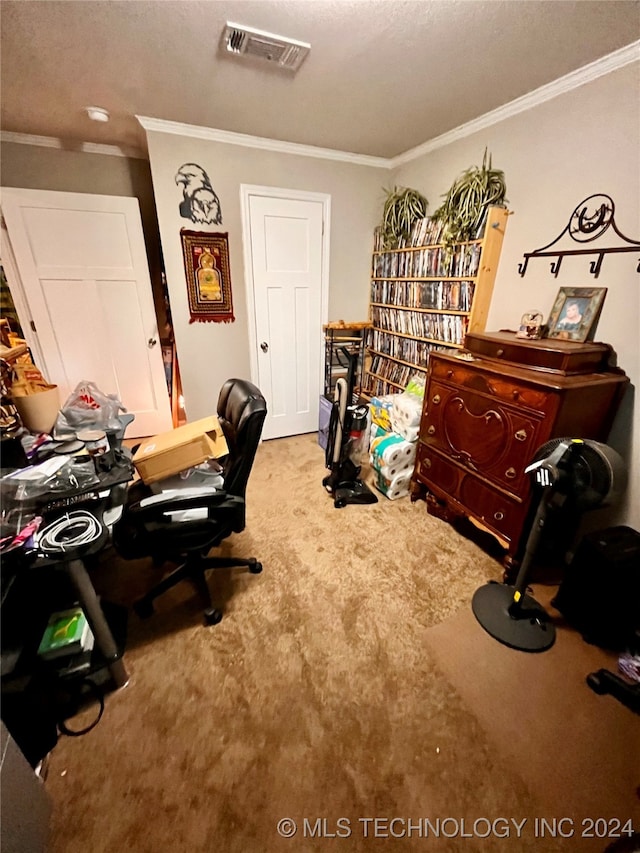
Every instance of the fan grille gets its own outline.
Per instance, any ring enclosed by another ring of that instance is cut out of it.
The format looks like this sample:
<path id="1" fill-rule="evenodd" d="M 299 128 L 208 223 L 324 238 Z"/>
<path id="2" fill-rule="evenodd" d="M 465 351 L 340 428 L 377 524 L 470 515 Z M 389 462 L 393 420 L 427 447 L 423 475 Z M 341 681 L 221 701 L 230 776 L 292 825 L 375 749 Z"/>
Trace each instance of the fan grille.
<path id="1" fill-rule="evenodd" d="M 622 461 L 611 448 L 591 440 L 577 440 L 567 437 L 550 439 L 538 449 L 532 461 L 539 461 L 551 455 L 561 443 L 568 442 L 571 446 L 571 456 L 562 466 L 564 470 L 569 470 L 570 480 L 563 485 L 563 489 L 581 509 L 593 508 L 604 502 L 610 495 L 614 486 L 614 480 L 624 480 L 624 467 Z"/>

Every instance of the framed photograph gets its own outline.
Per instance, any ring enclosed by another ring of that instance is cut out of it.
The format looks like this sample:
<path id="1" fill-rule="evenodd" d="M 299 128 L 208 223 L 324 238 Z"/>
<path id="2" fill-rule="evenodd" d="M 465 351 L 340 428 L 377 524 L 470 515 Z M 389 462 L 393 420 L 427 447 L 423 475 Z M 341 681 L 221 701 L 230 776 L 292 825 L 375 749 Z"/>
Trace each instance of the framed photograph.
<path id="1" fill-rule="evenodd" d="M 557 295 L 549 318 L 548 325 L 547 337 L 580 342 L 592 339 L 605 297 L 608 288 L 560 288 Z"/>

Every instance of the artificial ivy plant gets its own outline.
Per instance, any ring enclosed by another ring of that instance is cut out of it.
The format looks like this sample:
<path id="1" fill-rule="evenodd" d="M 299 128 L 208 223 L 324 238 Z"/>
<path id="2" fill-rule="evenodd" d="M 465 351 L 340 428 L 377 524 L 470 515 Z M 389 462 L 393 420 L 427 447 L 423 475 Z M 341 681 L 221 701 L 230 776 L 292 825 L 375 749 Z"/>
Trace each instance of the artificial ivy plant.
<path id="1" fill-rule="evenodd" d="M 402 240 L 408 241 L 414 222 L 425 217 L 428 204 L 427 199 L 415 189 L 396 186 L 386 191 L 386 197 L 384 205 L 382 222 L 380 226 L 385 250 L 398 248 Z"/>
<path id="2" fill-rule="evenodd" d="M 443 204 L 434 212 L 433 217 L 443 223 L 443 237 L 446 244 L 452 244 L 476 238 L 483 223 L 487 208 L 492 205 L 503 206 L 506 201 L 506 185 L 503 171 L 492 167 L 492 159 L 486 148 L 481 167 L 473 166 L 463 172 L 454 182 L 446 194 Z"/>

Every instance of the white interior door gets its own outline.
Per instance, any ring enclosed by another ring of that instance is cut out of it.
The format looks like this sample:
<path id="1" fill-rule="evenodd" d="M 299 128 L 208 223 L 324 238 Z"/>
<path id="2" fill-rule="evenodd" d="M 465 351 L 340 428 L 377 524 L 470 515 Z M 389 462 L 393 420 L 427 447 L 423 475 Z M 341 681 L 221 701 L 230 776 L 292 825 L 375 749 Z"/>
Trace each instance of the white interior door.
<path id="1" fill-rule="evenodd" d="M 265 188 L 243 187 L 245 251 L 249 308 L 253 308 L 252 345 L 252 363 L 258 384 L 267 401 L 268 413 L 263 432 L 265 439 L 311 432 L 318 430 L 319 398 L 322 386 L 322 325 L 327 315 L 328 247 L 328 223 L 329 197 L 315 194 Z"/>
<path id="2" fill-rule="evenodd" d="M 21 286 L 30 317 L 25 319 L 37 338 L 42 363 L 38 365 L 49 382 L 59 385 L 62 403 L 81 380 L 93 380 L 104 393 L 115 393 L 135 419 L 127 431 L 127 437 L 152 435 L 172 428 L 172 420 L 138 203 L 135 198 L 3 188 L 0 202 L 20 281 L 8 284 Z"/>

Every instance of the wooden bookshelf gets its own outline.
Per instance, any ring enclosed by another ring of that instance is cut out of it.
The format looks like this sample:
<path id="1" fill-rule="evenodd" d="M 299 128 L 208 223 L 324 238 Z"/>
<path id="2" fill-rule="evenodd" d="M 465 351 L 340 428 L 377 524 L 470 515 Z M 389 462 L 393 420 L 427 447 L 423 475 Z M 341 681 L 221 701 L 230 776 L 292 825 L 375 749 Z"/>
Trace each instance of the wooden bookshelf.
<path id="1" fill-rule="evenodd" d="M 416 222 L 408 245 L 387 251 L 378 245 L 379 237 L 377 232 L 373 255 L 370 291 L 370 327 L 366 339 L 368 356 L 364 374 L 362 394 L 367 397 L 396 393 L 404 388 L 413 374 L 426 372 L 429 352 L 461 349 L 466 333 L 484 330 L 488 314 L 509 211 L 500 207 L 489 207 L 483 232 L 478 238 L 447 247 L 439 241 L 439 225 L 428 218 Z"/>

